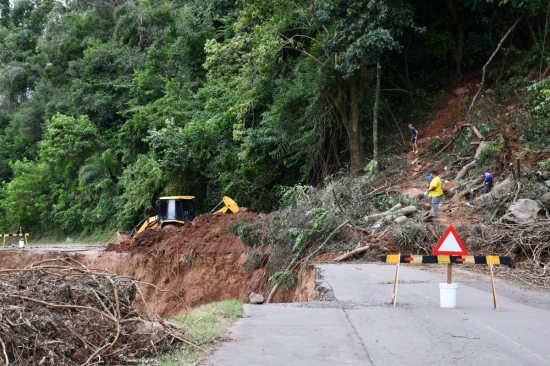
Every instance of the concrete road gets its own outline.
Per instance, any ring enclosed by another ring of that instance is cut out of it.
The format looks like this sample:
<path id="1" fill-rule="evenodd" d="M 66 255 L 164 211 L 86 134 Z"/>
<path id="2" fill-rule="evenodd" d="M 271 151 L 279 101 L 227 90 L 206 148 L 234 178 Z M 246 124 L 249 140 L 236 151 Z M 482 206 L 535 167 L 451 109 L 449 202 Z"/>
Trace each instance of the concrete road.
<path id="1" fill-rule="evenodd" d="M 457 309 L 444 309 L 439 307 L 439 283 L 446 279 L 442 266 L 427 271 L 410 266 L 402 266 L 400 274 L 401 282 L 398 291 L 398 307 L 389 305 L 395 266 L 371 264 L 320 265 L 325 287 L 333 290 L 334 301 L 297 304 L 245 305 L 246 317 L 238 321 L 232 332 L 233 341 L 225 344 L 209 359 L 209 364 L 218 366 L 241 365 L 519 365 L 550 365 L 550 293 L 526 290 L 501 280 L 496 281 L 500 305 L 500 312 L 493 311 L 490 282 L 487 276 L 454 270 L 454 278 L 459 284 Z"/>

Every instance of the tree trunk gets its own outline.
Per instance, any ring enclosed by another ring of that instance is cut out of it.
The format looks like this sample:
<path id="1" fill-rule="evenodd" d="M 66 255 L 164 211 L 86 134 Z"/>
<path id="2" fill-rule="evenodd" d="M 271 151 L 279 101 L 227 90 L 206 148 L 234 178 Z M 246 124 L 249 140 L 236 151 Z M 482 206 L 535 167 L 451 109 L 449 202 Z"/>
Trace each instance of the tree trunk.
<path id="1" fill-rule="evenodd" d="M 339 115 L 340 122 L 345 129 L 348 139 L 348 143 L 350 154 L 350 174 L 353 176 L 361 175 L 366 164 L 366 154 L 363 145 L 363 127 L 361 118 L 361 114 L 363 110 L 365 82 L 367 75 L 367 68 L 365 62 L 357 75 L 351 78 L 345 80 L 341 78 L 335 85 L 334 103 Z"/>
<path id="2" fill-rule="evenodd" d="M 461 23 L 460 22 L 457 26 L 457 41 L 456 58 L 455 63 L 456 61 L 455 69 L 456 77 L 457 81 L 462 79 L 462 70 L 463 54 L 463 50 L 464 34 L 463 27 Z"/>
<path id="3" fill-rule="evenodd" d="M 353 177 L 361 174 L 366 164 L 366 156 L 363 144 L 363 130 L 361 120 L 361 113 L 363 102 L 363 91 L 361 88 L 360 82 L 352 82 L 350 85 L 350 105 L 349 128 L 347 129 L 349 142 L 351 163 L 351 173 Z"/>
<path id="4" fill-rule="evenodd" d="M 462 79 L 462 70 L 463 48 L 463 41 L 464 35 L 463 26 L 459 18 L 459 11 L 454 1 L 452 0 L 445 0 L 446 5 L 453 22 L 454 33 L 455 39 L 455 72 L 457 81 Z"/>
<path id="5" fill-rule="evenodd" d="M 378 167 L 378 121 L 379 99 L 380 95 L 381 75 L 381 65 L 379 59 L 377 62 L 377 79 L 376 86 L 374 107 L 373 114 L 373 154 L 374 168 L 377 169 Z"/>

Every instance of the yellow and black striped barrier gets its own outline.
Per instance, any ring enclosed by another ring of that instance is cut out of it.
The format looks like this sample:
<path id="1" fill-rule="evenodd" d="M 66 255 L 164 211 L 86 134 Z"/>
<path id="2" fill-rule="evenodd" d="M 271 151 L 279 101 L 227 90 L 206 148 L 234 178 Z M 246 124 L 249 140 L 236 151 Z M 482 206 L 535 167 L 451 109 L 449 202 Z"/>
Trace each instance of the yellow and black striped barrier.
<path id="1" fill-rule="evenodd" d="M 490 264 L 495 265 L 505 265 L 512 266 L 512 261 L 511 257 L 503 256 L 463 256 L 441 255 L 430 255 L 390 254 L 380 256 L 380 261 L 389 264 L 397 264 L 398 262 L 404 264 L 459 264 L 472 265 L 477 264 L 486 265 Z"/>
<path id="2" fill-rule="evenodd" d="M 3 238 L 3 245 L 5 248 L 6 242 L 6 238 L 9 237 L 20 237 L 24 238 L 25 244 L 26 246 L 28 243 L 28 239 L 27 239 L 30 234 L 28 233 L 9 233 L 7 234 L 0 234 Z"/>

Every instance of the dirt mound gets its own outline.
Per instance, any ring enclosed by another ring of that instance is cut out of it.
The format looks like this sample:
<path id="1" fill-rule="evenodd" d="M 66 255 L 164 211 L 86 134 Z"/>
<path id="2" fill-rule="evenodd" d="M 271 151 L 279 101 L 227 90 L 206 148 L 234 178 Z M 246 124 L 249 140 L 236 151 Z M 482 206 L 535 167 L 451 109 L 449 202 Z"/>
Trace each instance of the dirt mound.
<path id="1" fill-rule="evenodd" d="M 453 91 L 448 93 L 445 97 L 444 105 L 439 108 L 435 116 L 429 120 L 423 128 L 421 128 L 421 137 L 418 143 L 424 142 L 423 137 L 442 137 L 448 134 L 451 134 L 454 128 L 458 126 L 459 123 L 464 121 L 467 111 L 469 99 L 474 95 L 477 89 L 477 84 L 478 80 L 474 79 L 457 86 Z"/>
<path id="2" fill-rule="evenodd" d="M 90 271 L 81 265 L 55 260 L 49 260 L 38 266 L 17 270 L 3 270 L 0 276 L 0 307 L 2 311 L 0 318 L 0 340 L 2 340 L 3 356 L 1 360 L 6 364 L 35 365 L 63 365 L 86 364 L 118 365 L 134 363 L 134 359 L 151 356 L 166 349 L 183 334 L 164 323 L 140 317 L 133 306 L 138 288 L 133 280 L 102 272 Z"/>
<path id="3" fill-rule="evenodd" d="M 213 253 L 217 254 L 246 253 L 247 249 L 238 236 L 230 232 L 229 227 L 234 221 L 242 219 L 249 220 L 257 220 L 260 215 L 245 211 L 241 211 L 235 214 L 207 214 L 198 217 L 190 223 L 180 227 L 167 227 L 160 230 L 151 230 L 141 233 L 132 240 L 126 240 L 119 244 L 109 244 L 105 250 L 110 251 L 160 255 L 180 253 L 191 253 L 204 254 Z"/>

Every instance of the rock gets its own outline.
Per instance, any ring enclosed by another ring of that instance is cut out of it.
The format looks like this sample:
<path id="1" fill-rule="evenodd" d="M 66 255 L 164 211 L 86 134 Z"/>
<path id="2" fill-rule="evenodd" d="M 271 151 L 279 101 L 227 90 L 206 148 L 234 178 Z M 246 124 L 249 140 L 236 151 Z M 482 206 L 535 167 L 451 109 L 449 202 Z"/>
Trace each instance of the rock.
<path id="1" fill-rule="evenodd" d="M 544 180 L 544 185 L 550 188 L 550 180 L 546 180 L 545 182 Z"/>
<path id="2" fill-rule="evenodd" d="M 403 194 L 406 196 L 410 198 L 417 198 L 423 196 L 423 192 L 421 189 L 417 188 L 409 188 L 405 190 L 404 189 Z"/>
<path id="3" fill-rule="evenodd" d="M 260 294 L 257 294 L 253 292 L 249 295 L 249 303 L 252 304 L 263 304 L 265 301 L 264 296 Z"/>
<path id="4" fill-rule="evenodd" d="M 541 196 L 540 201 L 544 204 L 549 205 L 550 203 L 550 191 L 549 193 L 545 193 L 545 194 Z"/>
<path id="5" fill-rule="evenodd" d="M 408 219 L 408 217 L 403 215 L 404 216 L 400 216 L 393 220 L 394 223 L 397 224 L 401 224 L 407 221 Z"/>
<path id="6" fill-rule="evenodd" d="M 456 96 L 460 96 L 468 93 L 469 91 L 470 90 L 466 87 L 461 87 L 453 90 L 453 94 Z"/>
<path id="7" fill-rule="evenodd" d="M 539 204 L 535 201 L 530 199 L 520 199 L 511 205 L 508 209 L 508 211 L 503 217 L 505 220 L 517 223 L 524 223 L 533 222 L 536 218 L 540 208 Z"/>

